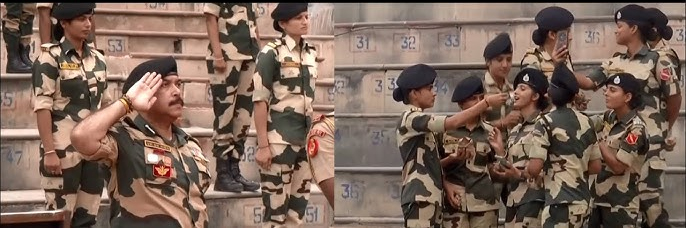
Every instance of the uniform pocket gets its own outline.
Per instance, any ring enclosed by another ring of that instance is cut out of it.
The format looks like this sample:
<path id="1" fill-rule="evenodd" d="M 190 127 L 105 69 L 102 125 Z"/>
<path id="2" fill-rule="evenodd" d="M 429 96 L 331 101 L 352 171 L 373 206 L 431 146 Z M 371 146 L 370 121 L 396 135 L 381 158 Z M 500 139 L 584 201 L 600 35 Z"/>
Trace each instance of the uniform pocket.
<path id="1" fill-rule="evenodd" d="M 145 164 L 146 174 L 144 180 L 146 184 L 161 185 L 170 185 L 174 182 L 172 180 L 176 178 L 177 174 L 174 166 L 173 165 L 173 160 L 170 153 L 158 151 L 158 149 L 145 148 L 144 153 Z"/>
<path id="2" fill-rule="evenodd" d="M 209 164 L 207 161 L 199 157 L 195 156 L 194 155 L 194 159 L 199 172 L 199 184 L 201 188 L 202 192 L 205 192 L 209 187 L 211 183 L 211 175 L 208 168 Z"/>

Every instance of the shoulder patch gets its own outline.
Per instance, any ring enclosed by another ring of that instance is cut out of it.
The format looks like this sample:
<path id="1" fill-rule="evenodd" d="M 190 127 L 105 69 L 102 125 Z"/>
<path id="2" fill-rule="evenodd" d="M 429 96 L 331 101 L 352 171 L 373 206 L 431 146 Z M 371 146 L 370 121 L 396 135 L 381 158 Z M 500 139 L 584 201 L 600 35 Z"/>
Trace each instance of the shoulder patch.
<path id="1" fill-rule="evenodd" d="M 49 51 L 50 49 L 51 48 L 57 46 L 58 46 L 58 44 L 50 43 L 46 43 L 41 45 L 41 50 L 44 51 Z"/>
<path id="2" fill-rule="evenodd" d="M 632 132 L 629 132 L 626 137 L 625 139 L 628 144 L 631 145 L 635 145 L 638 139 L 638 136 Z"/>

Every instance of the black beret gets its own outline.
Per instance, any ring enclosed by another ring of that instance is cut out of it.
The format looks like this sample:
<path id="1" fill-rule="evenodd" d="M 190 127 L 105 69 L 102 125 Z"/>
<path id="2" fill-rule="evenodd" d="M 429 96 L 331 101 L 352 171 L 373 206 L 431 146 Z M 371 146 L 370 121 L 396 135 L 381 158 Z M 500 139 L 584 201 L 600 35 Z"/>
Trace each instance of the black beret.
<path id="1" fill-rule="evenodd" d="M 438 73 L 431 67 L 425 64 L 417 64 L 407 68 L 402 71 L 398 77 L 396 82 L 397 88 L 393 92 L 393 96 L 394 100 L 399 101 L 403 101 L 406 91 L 413 89 L 420 88 L 427 85 L 433 84 L 434 81 Z"/>
<path id="2" fill-rule="evenodd" d="M 85 14 L 92 14 L 96 5 L 95 3 L 61 3 L 55 5 L 52 10 L 52 15 L 55 19 L 60 20 L 67 20 L 72 19 Z"/>
<path id="3" fill-rule="evenodd" d="M 178 75 L 177 66 L 175 59 L 171 56 L 145 61 L 137 66 L 131 71 L 124 84 L 122 90 L 124 94 L 138 81 L 148 72 L 155 72 L 161 75 L 162 79 L 163 78 L 170 75 Z"/>
<path id="4" fill-rule="evenodd" d="M 487 44 L 484 50 L 483 56 L 488 60 L 496 57 L 501 54 L 509 54 L 513 53 L 513 49 L 511 40 L 508 33 L 500 33 L 491 41 Z"/>
<path id="5" fill-rule="evenodd" d="M 535 22 L 539 28 L 551 31 L 558 31 L 567 28 L 571 27 L 572 22 L 574 21 L 574 17 L 572 13 L 566 9 L 556 6 L 553 6 L 542 9 L 535 17 Z"/>
<path id="6" fill-rule="evenodd" d="M 558 106 L 571 102 L 575 95 L 578 93 L 579 89 L 578 83 L 573 72 L 564 64 L 559 64 L 554 69 L 550 84 L 549 96 L 553 103 Z"/>
<path id="7" fill-rule="evenodd" d="M 657 30 L 661 37 L 667 40 L 671 40 L 673 33 L 673 31 L 671 27 L 667 26 L 669 20 L 668 18 L 663 12 L 656 8 L 647 8 L 646 10 L 649 14 L 651 18 L 651 22 L 653 25 Z"/>
<path id="8" fill-rule="evenodd" d="M 271 14 L 272 19 L 274 20 L 273 24 L 273 28 L 277 31 L 284 32 L 282 28 L 279 25 L 277 21 L 288 20 L 294 17 L 303 12 L 308 11 L 308 3 L 279 3 L 276 7 Z"/>
<path id="9" fill-rule="evenodd" d="M 637 23 L 651 23 L 651 17 L 644 7 L 634 4 L 630 4 L 623 7 L 616 11 L 614 16 L 615 22 L 620 21 L 632 22 Z"/>
<path id="10" fill-rule="evenodd" d="M 537 69 L 533 68 L 524 68 L 516 75 L 513 84 L 515 88 L 521 83 L 527 84 L 529 86 L 536 92 L 542 95 L 546 93 L 548 90 L 549 83 L 547 78 L 543 72 Z"/>
<path id="11" fill-rule="evenodd" d="M 632 93 L 635 96 L 639 95 L 641 90 L 641 86 L 639 82 L 632 74 L 628 73 L 617 73 L 617 74 L 610 76 L 605 82 L 606 85 L 615 85 L 621 87 L 624 91 L 628 93 Z"/>
<path id="12" fill-rule="evenodd" d="M 467 99 L 476 94 L 480 94 L 484 93 L 484 90 L 482 82 L 480 78 L 476 76 L 471 76 L 462 80 L 457 84 L 455 89 L 453 93 L 451 101 L 454 102 L 461 102 Z"/>

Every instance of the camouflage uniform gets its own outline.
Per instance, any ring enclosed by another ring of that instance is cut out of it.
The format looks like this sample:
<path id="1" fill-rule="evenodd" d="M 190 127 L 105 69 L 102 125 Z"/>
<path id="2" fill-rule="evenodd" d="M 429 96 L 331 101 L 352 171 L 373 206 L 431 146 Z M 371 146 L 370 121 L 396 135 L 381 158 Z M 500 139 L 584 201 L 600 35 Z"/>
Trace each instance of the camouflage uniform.
<path id="1" fill-rule="evenodd" d="M 535 158 L 544 160 L 544 162 L 545 204 L 541 218 L 543 227 L 552 227 L 560 225 L 572 227 L 581 227 L 588 215 L 591 196 L 587 177 L 588 161 L 598 159 L 600 155 L 596 144 L 597 138 L 591 120 L 585 115 L 571 108 L 571 103 L 565 106 L 554 108 L 537 122 L 532 133 L 532 148 L 529 155 L 530 159 Z"/>
<path id="2" fill-rule="evenodd" d="M 505 226 L 509 228 L 516 227 L 541 227 L 541 214 L 544 207 L 545 193 L 542 175 L 532 180 L 511 180 L 508 184 L 509 195 L 506 204 Z M 533 145 L 531 132 L 533 132 L 535 124 L 540 121 L 541 113 L 537 112 L 512 129 L 507 140 L 507 149 L 508 159 L 514 167 L 524 172 L 529 160 L 529 154 L 532 150 Z"/>
<path id="3" fill-rule="evenodd" d="M 326 115 L 318 115 L 313 121 L 312 129 L 309 131 L 307 148 L 309 161 L 313 179 L 318 184 L 327 179 L 334 178 L 334 133 L 335 131 L 334 114 L 333 112 Z"/>
<path id="4" fill-rule="evenodd" d="M 262 199 L 265 206 L 264 220 L 266 225 L 275 226 L 292 225 L 285 222 L 301 223 L 310 194 L 311 171 L 307 164 L 306 137 L 310 128 L 313 109 L 312 104 L 315 92 L 315 81 L 317 77 L 317 61 L 315 63 L 316 49 L 302 38 L 299 44 L 290 36 L 286 35 L 267 44 L 257 56 L 257 69 L 253 79 L 255 89 L 252 101 L 265 101 L 268 105 L 267 135 L 272 154 L 272 163 L 269 171 L 260 169 L 262 192 Z"/>
<path id="5" fill-rule="evenodd" d="M 681 93 L 681 89 L 678 84 L 679 79 L 676 73 L 677 66 L 668 55 L 660 54 L 660 52 L 651 51 L 646 45 L 631 59 L 627 53 L 615 53 L 612 58 L 603 62 L 600 68 L 590 73 L 588 77 L 595 83 L 596 88 L 612 74 L 623 72 L 630 73 L 636 77 L 644 87 L 642 97 L 643 107 L 638 109 L 638 113 L 645 124 L 647 135 L 649 135 L 650 147 L 644 166 L 641 170 L 639 180 L 640 180 L 639 189 L 641 201 L 641 212 L 647 214 L 647 218 L 651 227 L 657 223 L 668 227 L 668 218 L 667 213 L 663 208 L 662 194 L 664 183 L 664 171 L 667 165 L 664 159 L 663 148 L 668 129 L 668 123 L 666 119 L 666 98 L 672 95 Z"/>
<path id="6" fill-rule="evenodd" d="M 62 166 L 62 177 L 48 173 L 43 165 L 44 149 L 40 147 L 40 173 L 42 177 L 41 185 L 45 192 L 47 202 L 46 206 L 47 210 L 64 209 L 74 211 L 73 226 L 91 226 L 95 224 L 103 185 L 96 163 L 83 160 L 81 155 L 74 150 L 70 142 L 70 133 L 74 126 L 93 111 L 98 109 L 101 104 L 108 104 L 113 100 L 105 91 L 107 87 L 106 65 L 104 56 L 87 45 L 83 46 L 83 58 L 79 57 L 71 43 L 64 38 L 57 44 L 50 43 L 41 45 L 41 52 L 34 64 L 32 77 L 34 96 L 34 111 L 45 109 L 51 110 L 51 114 L 53 125 L 53 134 L 55 149 Z"/>
<path id="7" fill-rule="evenodd" d="M 470 130 L 465 126 L 452 130 L 448 131 L 442 135 L 444 155 L 441 157 L 446 157 L 451 153 L 461 150 L 465 150 L 474 156 L 464 161 L 460 161 L 448 167 L 445 171 L 446 180 L 464 189 L 464 191 L 460 191 L 460 208 L 454 208 L 449 204 L 445 204 L 443 214 L 444 218 L 443 225 L 446 227 L 497 227 L 498 210 L 501 206 L 500 195 L 500 189 L 496 189 L 490 175 L 489 170 L 495 160 L 494 153 L 488 141 L 489 133 L 494 131 L 494 127 L 481 119 L 478 124 L 474 129 Z"/>
<path id="8" fill-rule="evenodd" d="M 245 150 L 245 143 L 251 123 L 253 108 L 252 97 L 254 88 L 252 78 L 255 71 L 255 58 L 259 51 L 259 45 L 256 32 L 257 24 L 256 3 L 204 3 L 204 13 L 218 17 L 218 37 L 222 51 L 222 55 L 227 67 L 223 73 L 216 72 L 213 66 L 214 56 L 212 45 L 208 44 L 207 68 L 210 75 L 210 87 L 212 95 L 212 103 L 215 116 L 213 126 L 214 132 L 212 138 L 214 145 L 212 151 L 214 156 L 217 160 L 217 169 L 218 177 L 215 186 L 215 190 L 241 191 L 242 190 L 253 191 L 259 188 L 259 184 L 247 180 L 241 176 L 238 163 Z M 242 185 L 232 185 L 237 181 Z M 240 187 L 235 190 L 234 186 Z"/>
<path id="9" fill-rule="evenodd" d="M 546 75 L 549 81 L 552 77 L 552 74 L 555 67 L 551 55 L 544 50 L 540 47 L 533 47 L 526 50 L 526 53 L 523 58 L 521 62 L 522 68 L 532 68 L 540 70 Z M 577 98 L 584 97 L 581 99 L 577 99 L 573 104 L 573 107 L 577 110 L 579 110 L 577 102 L 583 101 L 583 102 L 587 103 L 589 99 L 582 99 L 586 96 L 583 92 L 579 91 Z M 571 70 L 574 71 L 571 59 L 571 55 L 565 65 Z"/>
<path id="10" fill-rule="evenodd" d="M 136 118 L 125 117 L 124 121 L 114 125 L 102 140 L 100 150 L 84 158 L 102 163 L 109 167 L 115 181 L 110 184 L 109 189 L 113 191 L 113 201 L 121 204 L 121 213 L 111 221 L 111 227 L 141 228 L 158 227 L 192 227 L 199 228 L 208 227 L 209 219 L 205 202 L 203 195 L 209 187 L 211 178 L 208 168 L 209 162 L 204 156 L 198 141 L 176 126 L 172 126 L 173 141 L 167 141 L 156 133 L 150 126 L 148 122 L 139 115 L 130 114 Z"/>
<path id="11" fill-rule="evenodd" d="M 442 223 L 443 188 L 442 179 L 442 172 L 435 133 L 439 134 L 445 132 L 445 125 L 446 116 L 439 116 L 423 113 L 422 109 L 410 105 L 410 109 L 403 112 L 396 131 L 397 143 L 403 162 L 402 178 L 401 203 L 406 227 L 440 227 Z"/>
<path id="12" fill-rule="evenodd" d="M 589 222 L 589 227 L 635 227 L 637 220 L 639 209 L 638 183 L 639 173 L 644 163 L 649 144 L 645 129 L 645 125 L 637 113 L 633 110 L 620 119 L 613 110 L 608 110 L 602 116 L 602 120 L 594 117 L 594 128 L 599 133 L 599 137 L 606 138 L 609 149 L 616 151 L 617 160 L 625 164 L 627 168 L 622 175 L 615 174 L 605 163 L 596 178 L 591 190 L 594 200 L 593 210 Z"/>
<path id="13" fill-rule="evenodd" d="M 36 10 L 35 3 L 4 3 L 6 7 L 6 12 L 3 16 L 2 21 L 2 27 L 3 39 L 5 40 L 7 49 L 7 66 L 5 69 L 10 73 L 30 73 L 31 61 L 29 57 L 31 37 L 33 33 L 33 25 L 34 15 Z"/>
<path id="14" fill-rule="evenodd" d="M 486 72 L 484 78 L 484 83 L 485 95 L 495 94 L 502 93 L 510 93 L 513 97 L 514 90 L 513 86 L 509 81 L 505 80 L 505 83 L 502 88 L 498 87 L 492 75 L 488 72 Z M 486 121 L 494 121 L 504 117 L 513 109 L 513 103 L 509 103 L 499 107 L 498 109 L 494 108 L 490 108 L 485 114 Z"/>

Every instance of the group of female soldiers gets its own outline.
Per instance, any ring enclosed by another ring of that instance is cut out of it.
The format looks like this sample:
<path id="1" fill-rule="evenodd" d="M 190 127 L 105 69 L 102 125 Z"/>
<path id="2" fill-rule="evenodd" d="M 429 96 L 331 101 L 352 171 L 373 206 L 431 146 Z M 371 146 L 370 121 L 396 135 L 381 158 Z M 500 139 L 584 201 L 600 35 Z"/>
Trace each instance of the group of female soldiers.
<path id="1" fill-rule="evenodd" d="M 666 16 L 658 10 L 632 4 L 615 11 L 614 18 L 617 26 L 616 43 L 627 48 L 626 53 L 617 53 L 588 75 L 574 72 L 568 53 L 569 33 L 574 17 L 567 9 L 553 6 L 540 10 L 535 19 L 538 29 L 533 32 L 532 39 L 539 46 L 527 50 L 522 62 L 522 68 L 511 85 L 507 80 L 512 58 L 512 44 L 507 34 L 500 34 L 485 47 L 484 54 L 488 69 L 484 78 L 470 77 L 462 80 L 455 89 L 451 101 L 457 103 L 462 111 L 452 116 L 442 116 L 425 113 L 423 109 L 432 108 L 436 94 L 432 92 L 433 82 L 437 74 L 430 66 L 419 64 L 405 69 L 398 78 L 394 99 L 410 106 L 402 115 L 397 127 L 398 146 L 404 162 L 401 203 L 406 227 L 497 227 L 498 210 L 503 202 L 506 206 L 505 227 L 636 227 L 639 213 L 643 216 L 642 227 L 670 227 L 662 199 L 665 163 L 664 151 L 672 151 L 676 142 L 670 133 L 679 111 L 681 101 L 679 60 L 675 52 L 665 44 L 673 35 Z M 597 90 L 603 88 L 607 111 L 597 115 L 583 113 L 588 101 L 580 90 Z"/>

